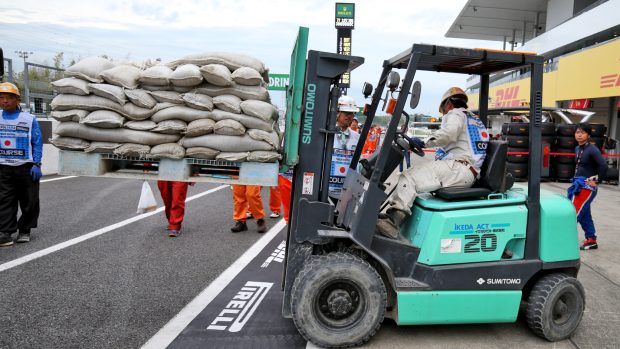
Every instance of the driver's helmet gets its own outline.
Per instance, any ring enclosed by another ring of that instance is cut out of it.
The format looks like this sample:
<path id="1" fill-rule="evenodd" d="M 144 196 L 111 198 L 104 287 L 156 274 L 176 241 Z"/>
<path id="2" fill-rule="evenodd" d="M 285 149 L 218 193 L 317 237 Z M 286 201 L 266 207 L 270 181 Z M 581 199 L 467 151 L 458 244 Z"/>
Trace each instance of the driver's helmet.
<path id="1" fill-rule="evenodd" d="M 352 97 L 348 96 L 341 96 L 338 101 L 338 111 L 342 112 L 346 112 L 357 113 L 359 109 L 358 108 L 355 101 Z"/>
<path id="2" fill-rule="evenodd" d="M 457 96 L 463 99 L 467 102 L 468 98 L 464 91 L 461 88 L 457 87 L 451 87 L 443 94 L 439 107 L 439 112 L 443 114 L 445 114 L 444 109 L 444 104 L 448 98 L 455 97 Z"/>

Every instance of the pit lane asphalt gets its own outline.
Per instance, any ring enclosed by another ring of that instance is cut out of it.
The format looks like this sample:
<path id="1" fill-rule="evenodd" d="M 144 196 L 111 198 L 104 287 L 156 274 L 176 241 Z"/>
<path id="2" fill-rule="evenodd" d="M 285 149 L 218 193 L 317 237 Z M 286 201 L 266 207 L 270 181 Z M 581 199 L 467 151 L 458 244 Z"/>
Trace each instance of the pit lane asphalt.
<path id="1" fill-rule="evenodd" d="M 10 269 L 0 272 L 0 287 L 3 296 L 0 302 L 0 348 L 135 348 L 141 346 L 259 238 L 254 221 L 249 221 L 249 232 L 231 234 L 232 191 L 227 187 L 187 203 L 182 237 L 168 238 L 165 231 L 166 223 L 162 212 Z M 33 230 L 31 243 L 0 248 L 0 265 L 7 262 L 135 216 L 141 185 L 141 181 L 78 177 L 41 183 L 41 211 L 38 228 Z M 199 183 L 189 189 L 188 197 L 219 186 Z M 158 202 L 162 206 L 155 182 L 150 182 Z M 264 189 L 263 197 L 267 208 L 268 190 Z M 266 218 L 269 228 L 277 222 Z"/>
<path id="2" fill-rule="evenodd" d="M 0 348 L 139 348 L 253 244 L 261 237 L 253 231 L 255 223 L 250 220 L 250 231 L 239 234 L 229 233 L 232 204 L 230 189 L 225 188 L 188 203 L 183 235 L 175 240 L 165 236 L 165 220 L 160 213 L 16 267 L 0 272 L 0 288 L 4 296 L 0 306 Z M 617 331 L 620 321 L 620 254 L 620 230 L 617 223 L 620 189 L 607 185 L 602 187 L 593 205 L 593 212 L 599 235 L 600 248 L 595 251 L 582 251 L 582 268 L 578 277 L 586 289 L 586 311 L 580 326 L 572 339 L 556 343 L 549 343 L 533 335 L 528 329 L 522 316 L 514 324 L 496 324 L 433 326 L 397 326 L 387 319 L 365 348 L 519 348 L 619 348 L 620 340 Z M 134 216 L 141 185 L 140 181 L 86 178 L 71 178 L 42 184 L 41 189 L 42 210 L 38 229 L 34 231 L 32 243 L 0 249 L 0 265 L 4 263 Z M 281 304 L 279 299 L 262 304 L 260 310 L 279 315 Z M 543 188 L 563 194 L 568 185 L 564 183 L 544 183 Z M 188 197 L 220 185 L 198 184 L 190 189 Z M 262 191 L 265 204 L 268 194 L 266 189 Z M 271 227 L 278 220 L 266 220 Z M 156 194 L 155 183 L 150 183 Z"/>

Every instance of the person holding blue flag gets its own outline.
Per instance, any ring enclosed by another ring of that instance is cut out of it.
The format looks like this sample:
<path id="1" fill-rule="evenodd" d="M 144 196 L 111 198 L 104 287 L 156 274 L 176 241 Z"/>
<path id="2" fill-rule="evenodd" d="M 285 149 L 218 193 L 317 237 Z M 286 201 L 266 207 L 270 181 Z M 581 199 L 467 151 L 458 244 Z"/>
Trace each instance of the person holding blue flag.
<path id="1" fill-rule="evenodd" d="M 598 188 L 599 178 L 605 178 L 607 169 L 607 165 L 604 160 L 600 151 L 595 145 L 589 142 L 592 131 L 592 126 L 586 123 L 580 123 L 576 129 L 574 136 L 579 145 L 575 148 L 576 160 L 576 166 L 572 184 L 568 189 L 567 195 L 575 207 L 577 215 L 577 220 L 584 231 L 586 240 L 582 242 L 580 247 L 582 250 L 597 249 L 598 247 L 596 232 L 591 212 L 591 204 L 596 196 Z"/>
<path id="2" fill-rule="evenodd" d="M 27 112 L 23 112 L 20 107 L 21 96 L 19 90 L 13 83 L 0 83 L 0 107 L 2 111 L 0 119 L 0 246 L 9 246 L 13 244 L 12 234 L 19 230 L 16 242 L 21 243 L 30 242 L 31 228 L 36 228 L 40 209 L 39 202 L 39 182 L 42 175 L 41 169 L 42 149 L 42 135 L 36 117 Z M 17 220 L 18 206 L 21 211 L 21 217 Z"/>

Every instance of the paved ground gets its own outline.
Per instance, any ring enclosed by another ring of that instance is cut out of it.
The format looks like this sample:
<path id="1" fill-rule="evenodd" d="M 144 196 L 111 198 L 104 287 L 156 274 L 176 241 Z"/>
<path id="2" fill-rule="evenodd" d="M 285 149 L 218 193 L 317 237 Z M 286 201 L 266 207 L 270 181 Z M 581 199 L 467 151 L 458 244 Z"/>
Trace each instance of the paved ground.
<path id="1" fill-rule="evenodd" d="M 139 181 L 110 179 L 70 178 L 41 184 L 42 214 L 31 243 L 0 249 L 0 287 L 6 299 L 0 303 L 0 348 L 139 348 L 156 334 L 206 288 L 221 285 L 221 291 L 192 317 L 171 344 L 170 348 L 296 348 L 311 347 L 296 332 L 291 321 L 280 317 L 280 282 L 281 264 L 276 257 L 285 233 L 274 231 L 260 240 L 264 244 L 254 256 L 245 257 L 247 264 L 239 274 L 223 283 L 222 274 L 262 237 L 252 231 L 239 234 L 230 234 L 231 191 L 227 186 L 188 202 L 184 235 L 174 240 L 165 236 L 163 213 L 158 213 L 132 222 L 118 223 L 137 216 L 135 211 L 141 185 Z M 620 348 L 620 270 L 616 267 L 620 262 L 620 229 L 616 223 L 620 205 L 620 188 L 603 186 L 593 206 L 601 246 L 598 250 L 582 252 L 582 268 L 579 278 L 586 288 L 587 309 L 580 327 L 572 339 L 558 343 L 548 343 L 533 335 L 521 318 L 514 324 L 487 325 L 399 327 L 387 319 L 379 332 L 365 347 L 372 348 L 508 348 L 521 347 L 544 348 Z M 239 332 L 208 329 L 234 296 L 251 281 L 260 282 L 261 287 L 255 287 L 256 307 Z M 191 188 L 188 197 L 219 188 L 218 185 L 198 184 Z M 544 183 L 543 188 L 564 193 L 567 183 Z M 33 253 L 45 253 L 47 248 L 71 241 L 75 244 L 41 256 Z M 102 234 L 80 242 L 71 240 L 97 231 Z M 267 220 L 271 227 L 278 221 Z M 34 258 L 23 263 L 25 257 Z"/>

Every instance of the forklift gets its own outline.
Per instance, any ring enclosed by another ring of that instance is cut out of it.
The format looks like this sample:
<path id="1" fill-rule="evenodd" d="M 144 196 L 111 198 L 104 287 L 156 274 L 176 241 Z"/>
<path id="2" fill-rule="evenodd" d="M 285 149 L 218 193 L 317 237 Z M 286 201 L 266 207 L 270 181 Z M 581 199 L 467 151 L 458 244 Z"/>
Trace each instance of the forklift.
<path id="1" fill-rule="evenodd" d="M 579 326 L 585 307 L 585 292 L 577 277 L 580 260 L 575 208 L 564 196 L 540 190 L 543 57 L 536 54 L 415 44 L 401 53 L 386 60 L 376 88 L 366 82 L 363 93 L 371 101 L 365 107 L 366 120 L 358 144 L 364 144 L 385 90 L 391 98 L 392 117 L 379 150 L 369 158 L 360 160 L 361 145 L 355 150 L 339 200 L 334 204 L 328 197 L 336 118 L 340 76 L 364 63 L 364 58 L 309 50 L 304 64 L 298 55 L 287 102 L 290 113 L 298 113 L 296 118 L 287 116 L 287 128 L 298 128 L 297 136 L 284 141 L 299 148 L 284 155 L 289 164 L 295 163 L 286 255 L 282 285 L 284 293 L 282 311 L 284 317 L 291 318 L 302 336 L 319 347 L 332 348 L 358 346 L 370 340 L 386 317 L 401 325 L 457 324 L 515 322 L 521 308 L 532 331 L 548 341 L 559 341 L 570 337 Z M 531 69 L 529 141 L 529 181 L 526 186 L 513 186 L 513 180 L 506 172 L 507 143 L 493 140 L 487 144 L 487 153 L 479 179 L 472 188 L 445 188 L 416 197 L 410 219 L 401 229 L 399 239 L 392 239 L 378 235 L 375 230 L 376 223 L 389 198 L 386 181 L 409 150 L 424 156 L 423 150 L 398 129 L 406 103 L 414 110 L 420 98 L 421 85 L 413 80 L 417 70 L 479 75 L 481 83 L 479 98 L 479 116 L 486 125 L 488 109 L 489 77 L 494 73 L 523 68 Z M 404 80 L 398 73 L 404 69 Z"/>

